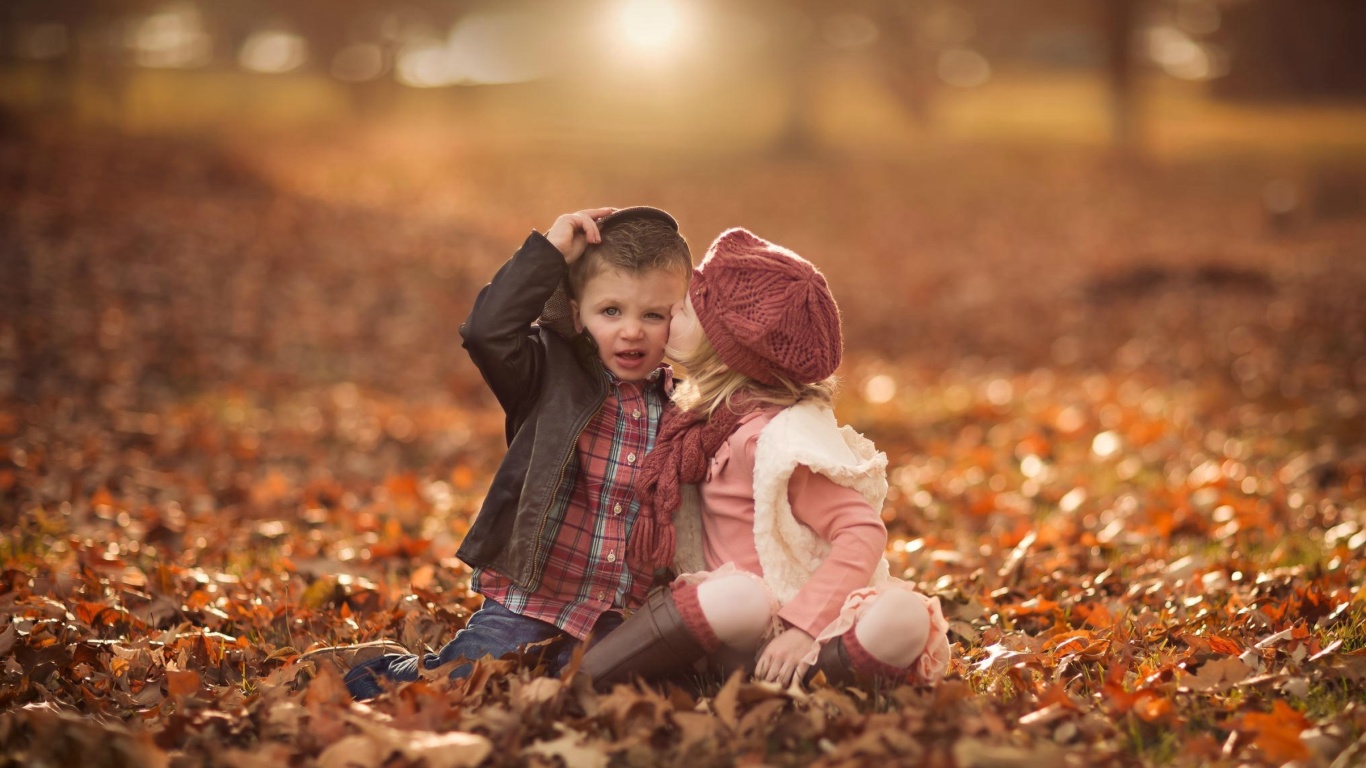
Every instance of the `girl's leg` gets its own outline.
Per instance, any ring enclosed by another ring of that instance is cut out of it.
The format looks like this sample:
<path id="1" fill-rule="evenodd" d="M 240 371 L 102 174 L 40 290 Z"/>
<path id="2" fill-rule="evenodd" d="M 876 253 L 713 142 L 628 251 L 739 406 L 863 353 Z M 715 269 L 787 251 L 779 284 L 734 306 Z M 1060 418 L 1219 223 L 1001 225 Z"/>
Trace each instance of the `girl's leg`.
<path id="1" fill-rule="evenodd" d="M 634 678 L 657 680 L 686 670 L 699 659 L 726 647 L 756 645 L 771 620 L 771 604 L 766 587 L 757 579 L 741 574 L 725 574 L 699 584 L 677 582 L 672 589 L 658 591 L 623 623 L 585 653 L 580 669 L 601 689 Z"/>
<path id="2" fill-rule="evenodd" d="M 930 616 L 922 597 L 901 590 L 892 590 L 880 594 L 857 621 L 853 633 L 860 646 L 875 660 L 890 667 L 902 669 L 909 668 L 926 648 L 931 627 Z"/>
<path id="3" fill-rule="evenodd" d="M 938 615 L 937 603 L 917 593 L 898 589 L 881 591 L 857 617 L 853 627 L 823 643 L 817 662 L 808 672 L 808 679 L 820 671 L 833 684 L 844 685 L 881 679 L 904 680 L 921 660 L 922 655 L 935 644 L 947 647 L 942 618 L 937 623 L 933 617 Z M 937 678 L 943 670 L 932 671 L 930 677 Z"/>
<path id="4" fill-rule="evenodd" d="M 696 599 L 704 620 L 721 645 L 736 648 L 753 648 L 757 645 L 772 621 L 772 603 L 768 591 L 758 579 L 746 573 L 732 573 L 703 582 L 696 587 Z"/>

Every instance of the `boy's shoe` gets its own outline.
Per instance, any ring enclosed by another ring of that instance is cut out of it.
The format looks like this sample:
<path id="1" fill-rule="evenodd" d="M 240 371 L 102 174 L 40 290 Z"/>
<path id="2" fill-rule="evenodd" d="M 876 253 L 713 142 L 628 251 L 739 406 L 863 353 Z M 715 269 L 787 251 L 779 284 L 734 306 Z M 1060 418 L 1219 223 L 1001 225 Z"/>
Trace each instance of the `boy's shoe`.
<path id="1" fill-rule="evenodd" d="M 340 670 L 344 672 L 357 665 L 386 654 L 409 654 L 405 647 L 393 641 L 379 640 L 364 643 L 324 647 L 309 651 L 296 658 L 297 663 L 312 661 L 317 663 L 330 662 L 336 664 Z"/>

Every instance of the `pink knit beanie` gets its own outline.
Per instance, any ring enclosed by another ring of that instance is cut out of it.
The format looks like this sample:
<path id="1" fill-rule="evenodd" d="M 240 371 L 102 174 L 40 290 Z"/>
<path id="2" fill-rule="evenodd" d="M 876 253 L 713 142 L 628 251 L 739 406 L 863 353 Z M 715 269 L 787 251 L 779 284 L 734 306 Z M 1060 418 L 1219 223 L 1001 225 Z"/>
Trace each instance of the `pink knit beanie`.
<path id="1" fill-rule="evenodd" d="M 720 234 L 693 275 L 689 291 L 693 306 L 709 342 L 726 365 L 760 382 L 771 385 L 779 384 L 775 373 L 801 385 L 819 382 L 834 373 L 842 357 L 842 341 L 839 310 L 824 277 L 815 266 L 788 249 L 767 241 L 740 227 Z"/>

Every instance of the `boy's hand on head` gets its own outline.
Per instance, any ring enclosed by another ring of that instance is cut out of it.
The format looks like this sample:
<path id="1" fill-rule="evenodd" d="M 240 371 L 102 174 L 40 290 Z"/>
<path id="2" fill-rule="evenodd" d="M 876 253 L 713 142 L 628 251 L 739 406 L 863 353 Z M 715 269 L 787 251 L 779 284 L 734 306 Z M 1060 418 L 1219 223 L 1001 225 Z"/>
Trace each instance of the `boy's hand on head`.
<path id="1" fill-rule="evenodd" d="M 567 263 L 572 264 L 581 256 L 589 244 L 595 244 L 601 242 L 601 236 L 595 221 L 613 212 L 615 208 L 605 207 L 603 208 L 587 209 L 559 216 L 547 232 L 545 236 L 563 255 Z"/>

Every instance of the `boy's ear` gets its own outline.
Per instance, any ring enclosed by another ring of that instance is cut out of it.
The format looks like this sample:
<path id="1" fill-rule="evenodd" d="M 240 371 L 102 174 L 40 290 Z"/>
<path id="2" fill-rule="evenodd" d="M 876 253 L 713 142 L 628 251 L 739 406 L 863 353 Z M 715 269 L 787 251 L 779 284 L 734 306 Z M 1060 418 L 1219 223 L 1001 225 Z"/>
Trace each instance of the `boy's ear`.
<path id="1" fill-rule="evenodd" d="M 571 310 L 571 314 L 576 333 L 582 333 L 584 330 L 584 325 L 580 316 L 579 309 L 579 303 L 575 300 L 571 299 L 569 302 Z"/>

